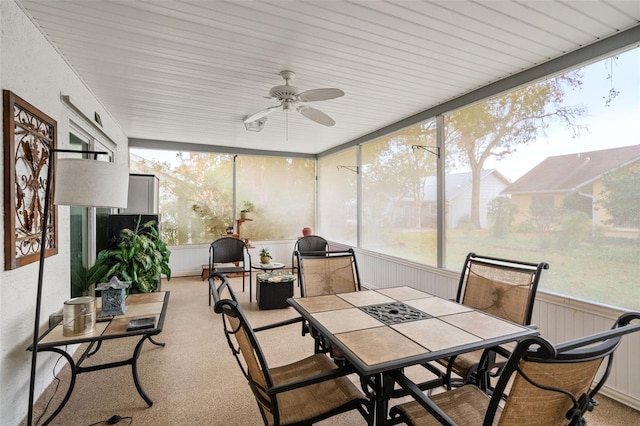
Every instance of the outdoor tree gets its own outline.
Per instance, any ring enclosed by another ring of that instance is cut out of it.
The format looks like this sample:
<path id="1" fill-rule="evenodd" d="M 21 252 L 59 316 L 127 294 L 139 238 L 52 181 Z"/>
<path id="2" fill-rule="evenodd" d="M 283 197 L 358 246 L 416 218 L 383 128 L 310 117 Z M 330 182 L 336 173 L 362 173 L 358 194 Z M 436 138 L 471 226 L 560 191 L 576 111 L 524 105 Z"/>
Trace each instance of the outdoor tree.
<path id="1" fill-rule="evenodd" d="M 577 119 L 585 114 L 585 109 L 580 106 L 564 106 L 565 91 L 581 87 L 581 74 L 579 70 L 516 90 L 507 94 L 493 98 L 447 115 L 445 129 L 445 144 L 448 160 L 460 167 L 467 166 L 471 169 L 472 186 L 470 218 L 471 224 L 476 227 L 480 227 L 480 182 L 481 172 L 487 160 L 492 157 L 499 160 L 513 153 L 521 146 L 535 142 L 537 136 L 544 133 L 552 123 L 558 123 L 566 127 L 577 137 L 586 127 L 577 123 Z"/>
<path id="2" fill-rule="evenodd" d="M 160 179 L 160 193 L 162 208 L 162 238 L 170 245 L 208 243 L 226 233 L 227 228 L 234 225 L 234 211 L 233 174 L 234 160 L 232 155 L 189 152 L 191 153 L 176 153 L 176 161 L 164 162 L 132 159 L 132 170 L 139 173 L 155 173 Z M 275 239 L 294 238 L 303 227 L 313 224 L 314 210 L 314 191 L 315 161 L 307 159 L 296 159 L 280 157 L 244 156 L 236 158 L 238 186 L 236 196 L 238 215 L 242 200 L 250 200 L 256 205 L 255 220 L 244 224 L 241 231 L 241 238 L 262 239 Z"/>
<path id="3" fill-rule="evenodd" d="M 640 164 L 636 164 L 623 168 L 617 170 L 607 174 L 603 178 L 603 183 L 604 189 L 601 194 L 600 205 L 606 209 L 611 217 L 608 223 L 617 223 L 621 226 L 634 227 L 640 228 L 640 190 Z"/>
<path id="4" fill-rule="evenodd" d="M 375 146 L 367 146 L 371 150 L 363 162 L 363 173 L 368 199 L 375 203 L 378 212 L 382 209 L 386 209 L 386 213 L 380 216 L 392 221 L 396 217 L 395 210 L 399 208 L 401 199 L 409 200 L 413 204 L 412 213 L 412 224 L 417 228 L 422 227 L 422 210 L 425 194 L 425 184 L 428 177 L 436 174 L 436 157 L 433 153 L 416 147 L 434 147 L 436 143 L 435 121 L 431 120 L 420 125 L 405 129 L 382 140 Z"/>
<path id="5" fill-rule="evenodd" d="M 510 232 L 518 210 L 517 206 L 512 202 L 510 198 L 504 196 L 500 196 L 495 198 L 488 203 L 488 212 L 487 210 L 488 217 L 493 221 L 493 235 L 499 238 L 505 237 Z"/>
<path id="6" fill-rule="evenodd" d="M 162 210 L 162 229 L 163 239 L 169 244 L 180 244 L 210 242 L 213 236 L 221 235 L 232 220 L 232 158 L 228 155 L 198 153 L 178 154 L 175 162 L 143 161 L 132 161 L 132 169 L 142 173 L 154 173 L 160 178 Z"/>
<path id="7" fill-rule="evenodd" d="M 303 227 L 313 226 L 315 211 L 315 161 L 311 159 L 279 157 L 255 156 L 239 156 L 237 160 L 237 200 L 250 200 L 255 204 L 257 211 L 253 213 L 254 221 L 243 224 L 242 237 L 257 240 L 282 239 L 294 238 L 299 235 Z"/>

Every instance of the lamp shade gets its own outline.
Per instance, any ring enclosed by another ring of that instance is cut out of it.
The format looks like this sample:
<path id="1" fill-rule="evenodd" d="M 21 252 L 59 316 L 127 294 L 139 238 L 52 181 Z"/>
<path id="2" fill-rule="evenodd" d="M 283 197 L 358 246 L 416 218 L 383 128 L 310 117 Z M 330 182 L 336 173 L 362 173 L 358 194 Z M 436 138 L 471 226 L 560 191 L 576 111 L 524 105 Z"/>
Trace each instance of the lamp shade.
<path id="1" fill-rule="evenodd" d="M 128 165 L 88 159 L 79 159 L 65 158 L 56 160 L 55 179 L 55 189 L 54 204 L 61 205 L 95 207 L 111 207 L 126 208 L 128 197 L 129 173 Z"/>

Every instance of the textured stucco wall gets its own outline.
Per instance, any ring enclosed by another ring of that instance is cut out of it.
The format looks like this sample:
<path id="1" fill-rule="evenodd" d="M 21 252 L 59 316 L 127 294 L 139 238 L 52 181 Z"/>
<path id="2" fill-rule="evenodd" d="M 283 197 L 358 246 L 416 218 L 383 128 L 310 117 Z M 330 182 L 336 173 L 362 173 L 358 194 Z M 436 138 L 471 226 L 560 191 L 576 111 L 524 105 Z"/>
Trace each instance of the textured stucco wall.
<path id="1" fill-rule="evenodd" d="M 126 136 L 98 101 L 13 0 L 1 0 L 0 6 L 0 85 L 3 90 L 9 90 L 47 114 L 57 121 L 58 147 L 68 146 L 69 120 L 82 121 L 61 100 L 60 93 L 69 95 L 92 113 L 96 110 L 102 117 L 105 131 L 117 145 L 116 158 L 120 161 L 128 161 Z M 38 271 L 37 262 L 10 271 L 0 270 L 0 388 L 0 422 L 4 425 L 17 425 L 27 413 L 31 353 L 26 351 L 32 338 Z M 47 259 L 45 266 L 41 327 L 45 326 L 49 314 L 60 309 L 70 295 L 69 262 L 69 219 L 67 207 L 59 207 L 59 253 Z M 54 359 L 51 355 L 41 354 L 38 358 L 36 397 L 51 382 Z M 4 238 L 4 217 L 0 217 L 2 234 Z M 0 253 L 4 266 L 4 249 Z M 0 185 L 0 191 L 4 191 L 4 185 Z"/>

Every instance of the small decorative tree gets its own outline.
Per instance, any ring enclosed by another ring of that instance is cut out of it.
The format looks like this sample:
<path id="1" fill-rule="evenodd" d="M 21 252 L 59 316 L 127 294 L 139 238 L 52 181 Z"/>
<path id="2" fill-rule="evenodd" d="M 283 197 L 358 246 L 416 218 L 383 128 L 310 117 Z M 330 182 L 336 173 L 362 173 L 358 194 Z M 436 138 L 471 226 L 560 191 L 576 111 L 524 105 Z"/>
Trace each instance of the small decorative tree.
<path id="1" fill-rule="evenodd" d="M 262 248 L 260 252 L 260 259 L 262 264 L 269 264 L 272 259 L 272 256 L 271 256 L 268 248 Z"/>

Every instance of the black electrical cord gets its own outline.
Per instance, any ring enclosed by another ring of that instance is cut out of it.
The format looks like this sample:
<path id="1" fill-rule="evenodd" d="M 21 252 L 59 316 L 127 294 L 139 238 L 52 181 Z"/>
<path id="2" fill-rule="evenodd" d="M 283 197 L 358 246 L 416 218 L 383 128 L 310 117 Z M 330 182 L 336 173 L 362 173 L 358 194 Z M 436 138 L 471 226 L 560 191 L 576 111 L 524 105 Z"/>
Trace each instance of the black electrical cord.
<path id="1" fill-rule="evenodd" d="M 36 420 L 34 424 L 37 425 L 47 411 L 53 399 L 57 392 L 61 382 L 59 378 L 56 374 L 56 368 L 58 364 L 62 358 L 61 354 L 58 359 L 56 361 L 53 368 L 53 380 L 56 381 L 56 386 L 43 411 L 40 415 Z"/>
<path id="2" fill-rule="evenodd" d="M 61 382 L 60 378 L 56 374 L 56 370 L 57 366 L 62 358 L 62 354 L 56 361 L 53 367 L 53 380 L 57 382 L 54 390 L 47 403 L 43 411 L 37 419 L 34 424 L 37 425 L 41 420 L 47 411 L 59 388 Z M 114 415 L 108 419 L 97 422 L 88 426 L 95 426 L 100 424 L 115 425 L 124 420 L 130 420 L 125 426 L 130 426 L 133 422 L 133 418 L 129 416 L 124 416 Z"/>
<path id="3" fill-rule="evenodd" d="M 119 423 L 124 420 L 130 420 L 127 424 L 127 426 L 132 424 L 133 422 L 133 418 L 129 416 L 125 416 L 113 415 L 113 416 L 106 420 L 102 420 L 98 422 L 88 425 L 91 426 L 96 426 L 101 424 L 114 425 L 118 424 Z"/>

